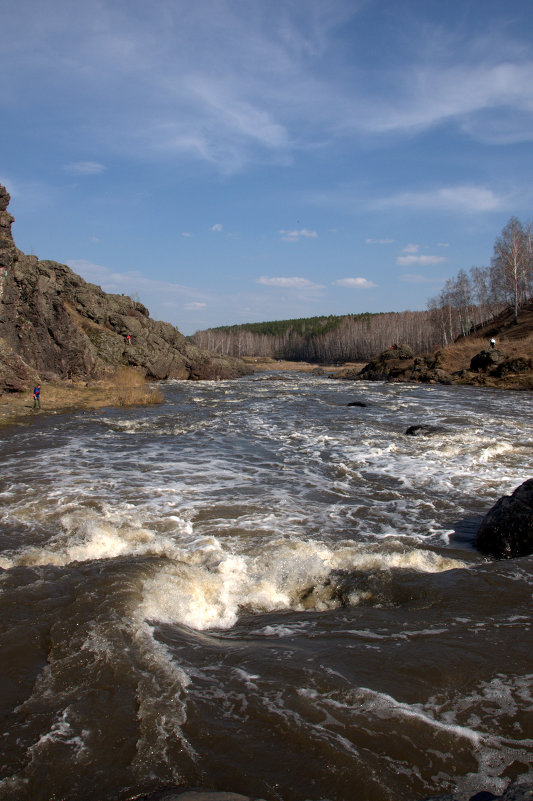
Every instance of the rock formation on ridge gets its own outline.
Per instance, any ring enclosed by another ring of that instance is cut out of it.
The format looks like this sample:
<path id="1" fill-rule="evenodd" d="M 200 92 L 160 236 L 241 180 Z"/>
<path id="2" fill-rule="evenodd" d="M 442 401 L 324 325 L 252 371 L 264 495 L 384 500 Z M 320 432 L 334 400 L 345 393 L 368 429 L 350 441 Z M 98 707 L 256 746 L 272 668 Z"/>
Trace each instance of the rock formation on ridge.
<path id="1" fill-rule="evenodd" d="M 126 296 L 106 293 L 98 286 L 86 282 L 65 265 L 23 254 L 16 246 L 10 232 L 14 219 L 7 210 L 10 197 L 5 187 L 0 186 L 0 391 L 21 391 L 36 379 L 53 380 L 67 377 L 97 379 L 121 365 L 141 368 L 149 379 L 207 379 L 233 378 L 251 371 L 240 359 L 215 355 L 188 343 L 184 336 L 171 324 L 152 320 L 146 307 Z"/>

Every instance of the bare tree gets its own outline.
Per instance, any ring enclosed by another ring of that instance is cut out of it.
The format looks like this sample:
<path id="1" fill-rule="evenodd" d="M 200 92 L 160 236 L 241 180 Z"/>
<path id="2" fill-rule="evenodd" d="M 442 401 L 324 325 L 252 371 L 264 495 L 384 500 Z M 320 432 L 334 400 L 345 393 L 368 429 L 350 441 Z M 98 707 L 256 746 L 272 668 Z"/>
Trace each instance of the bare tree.
<path id="1" fill-rule="evenodd" d="M 502 288 L 513 306 L 514 322 L 518 323 L 518 311 L 520 307 L 527 299 L 528 294 L 529 276 L 531 268 L 531 253 L 528 236 L 521 223 L 516 217 L 512 217 L 503 229 L 501 234 L 497 239 L 494 246 L 493 268 L 496 272 L 501 283 Z"/>

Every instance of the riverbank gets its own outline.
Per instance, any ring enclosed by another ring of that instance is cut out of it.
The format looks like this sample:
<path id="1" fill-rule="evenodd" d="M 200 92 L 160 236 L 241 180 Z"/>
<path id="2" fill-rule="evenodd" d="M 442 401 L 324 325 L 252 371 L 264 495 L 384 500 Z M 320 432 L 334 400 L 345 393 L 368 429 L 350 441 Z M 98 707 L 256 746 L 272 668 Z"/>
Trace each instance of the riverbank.
<path id="1" fill-rule="evenodd" d="M 120 407 L 142 405 L 149 405 L 162 402 L 164 398 L 163 392 L 159 388 L 151 386 L 142 376 L 131 370 L 124 369 L 108 379 L 91 382 L 82 382 L 70 381 L 41 383 L 41 408 L 34 409 L 32 390 L 18 393 L 5 393 L 0 396 L 0 427 L 34 416 L 44 414 L 54 414 L 79 410 L 90 410 L 111 406 Z"/>
<path id="2" fill-rule="evenodd" d="M 347 369 L 354 370 L 361 370 L 367 362 L 349 362 L 337 365 L 320 365 L 313 363 L 298 361 L 292 361 L 275 359 L 270 357 L 243 357 L 243 361 L 254 369 L 255 372 L 268 372 L 272 371 L 316 373 L 327 375 L 334 375 Z"/>

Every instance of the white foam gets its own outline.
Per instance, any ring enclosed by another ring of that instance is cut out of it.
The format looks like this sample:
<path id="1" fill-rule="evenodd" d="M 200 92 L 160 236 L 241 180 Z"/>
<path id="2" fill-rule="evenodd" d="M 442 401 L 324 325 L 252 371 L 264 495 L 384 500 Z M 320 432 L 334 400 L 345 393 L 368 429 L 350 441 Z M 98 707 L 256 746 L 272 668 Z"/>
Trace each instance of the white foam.
<path id="1" fill-rule="evenodd" d="M 308 609 L 324 610 L 338 607 L 341 601 L 326 583 L 332 572 L 352 570 L 367 571 L 402 568 L 426 572 L 438 572 L 464 566 L 461 562 L 418 549 L 397 551 L 365 547 L 359 543 L 344 543 L 336 549 L 321 542 L 282 539 L 264 543 L 261 551 L 241 554 L 227 553 L 221 548 L 209 554 L 196 551 L 194 560 L 184 554 L 185 561 L 173 562 L 158 570 L 144 585 L 142 610 L 141 614 L 149 620 L 184 624 L 195 629 L 228 628 L 235 624 L 242 609 L 261 613 L 286 609 L 302 611 Z M 370 592 L 353 590 L 348 600 L 353 606 L 372 599 Z"/>

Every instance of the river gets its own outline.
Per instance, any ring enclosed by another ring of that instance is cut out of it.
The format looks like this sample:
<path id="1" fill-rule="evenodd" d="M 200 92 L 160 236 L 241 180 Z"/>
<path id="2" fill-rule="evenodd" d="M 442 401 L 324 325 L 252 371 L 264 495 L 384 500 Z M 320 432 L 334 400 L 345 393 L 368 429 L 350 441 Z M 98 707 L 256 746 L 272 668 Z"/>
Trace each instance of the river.
<path id="1" fill-rule="evenodd" d="M 345 382 L 314 375 L 271 373 L 225 382 L 167 382 L 162 406 L 39 416 L 0 431 L 0 627 L 1 693 L 0 800 L 124 801 L 165 786 L 230 791 L 271 801 L 410 801 L 448 792 L 503 791 L 510 782 L 532 778 L 533 729 L 531 603 L 533 557 L 499 562 L 483 559 L 471 545 L 478 522 L 495 501 L 533 475 L 533 395 L 465 387 Z M 430 437 L 405 436 L 406 428 L 423 422 L 442 429 Z"/>

